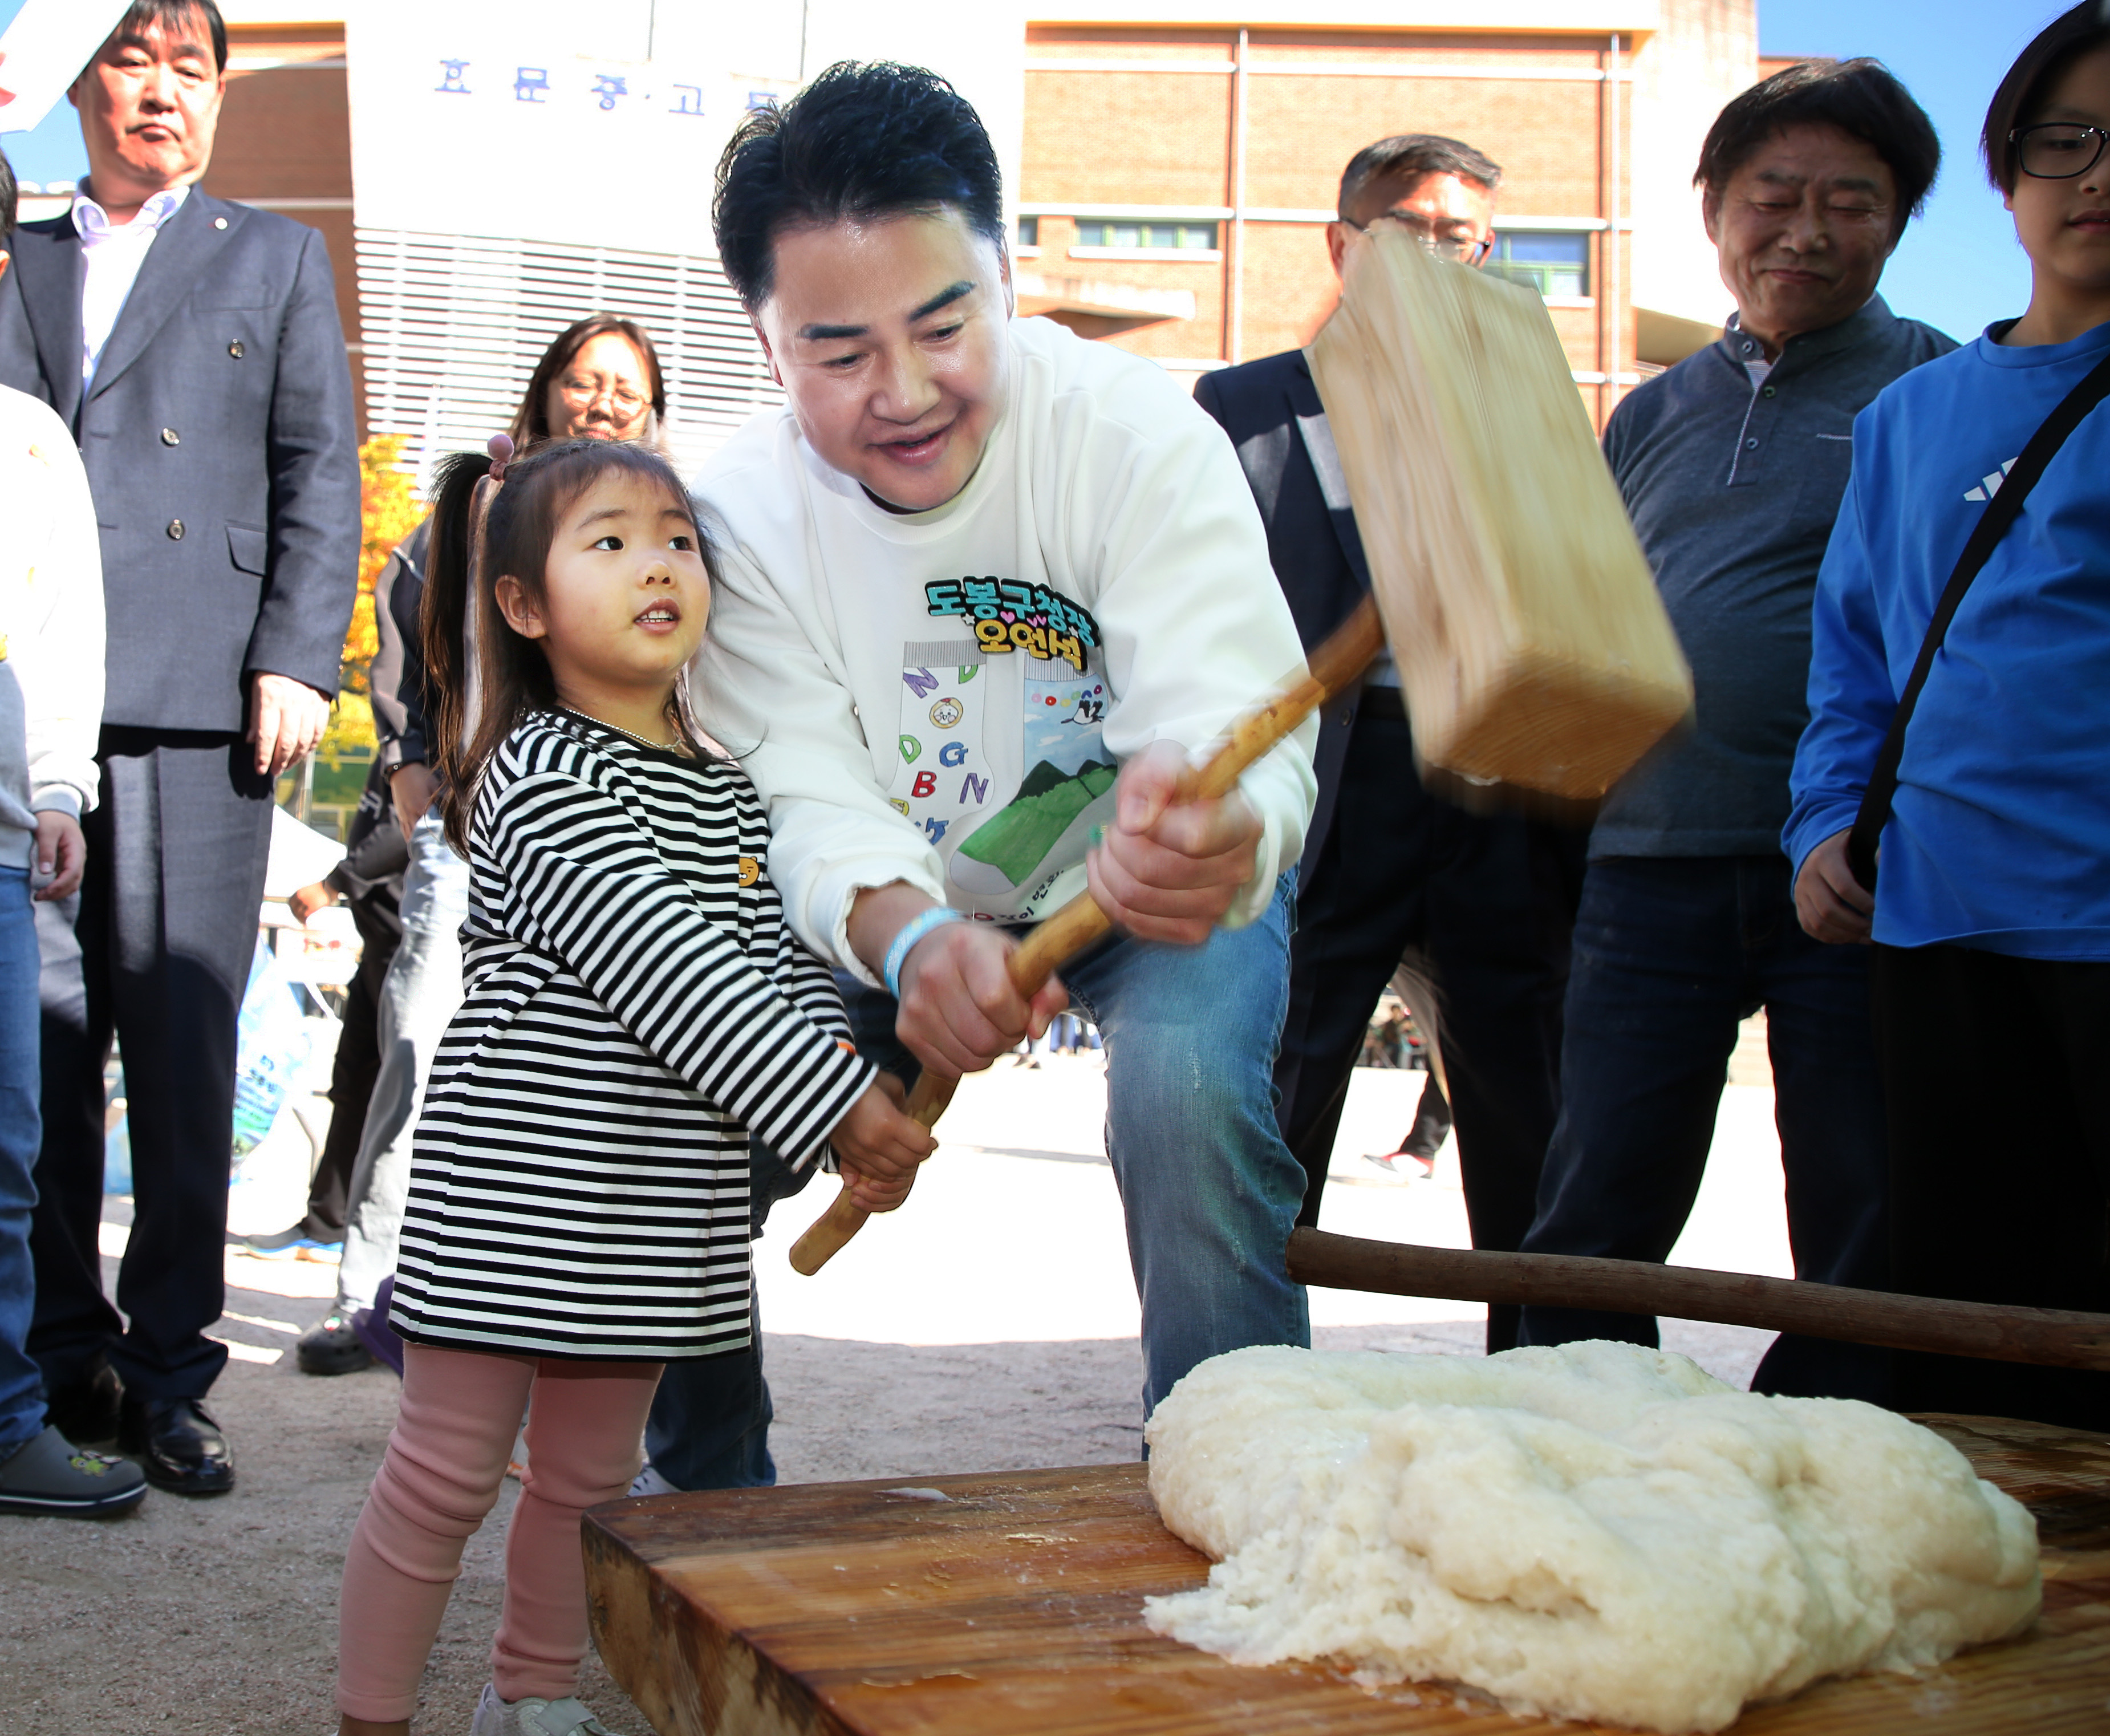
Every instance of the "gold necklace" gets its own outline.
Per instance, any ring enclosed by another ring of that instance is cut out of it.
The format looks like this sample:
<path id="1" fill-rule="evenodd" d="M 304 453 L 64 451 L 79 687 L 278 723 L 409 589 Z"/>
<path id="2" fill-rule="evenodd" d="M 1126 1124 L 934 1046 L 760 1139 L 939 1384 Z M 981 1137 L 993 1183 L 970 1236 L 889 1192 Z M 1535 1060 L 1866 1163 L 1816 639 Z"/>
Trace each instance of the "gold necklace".
<path id="1" fill-rule="evenodd" d="M 609 722 L 568 703 L 563 708 L 579 717 L 627 737 L 650 750 L 684 755 L 688 751 L 686 741 L 678 739 L 672 741 L 654 741 L 635 732 Z"/>

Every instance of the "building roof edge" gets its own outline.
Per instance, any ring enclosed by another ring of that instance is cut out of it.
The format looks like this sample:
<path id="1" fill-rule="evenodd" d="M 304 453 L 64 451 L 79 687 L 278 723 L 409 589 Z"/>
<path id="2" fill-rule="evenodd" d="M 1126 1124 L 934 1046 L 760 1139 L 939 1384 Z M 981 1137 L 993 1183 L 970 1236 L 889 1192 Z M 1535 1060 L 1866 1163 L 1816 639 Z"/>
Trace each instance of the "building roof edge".
<path id="1" fill-rule="evenodd" d="M 1316 9 L 1282 0 L 1243 7 L 1225 0 L 1027 0 L 1025 10 L 1028 25 L 1086 25 L 1315 29 L 1380 29 L 1390 31 L 1441 30 L 1475 34 L 1523 33 L 1585 36 L 1646 36 L 1661 28 L 1661 0 L 1335 0 Z"/>

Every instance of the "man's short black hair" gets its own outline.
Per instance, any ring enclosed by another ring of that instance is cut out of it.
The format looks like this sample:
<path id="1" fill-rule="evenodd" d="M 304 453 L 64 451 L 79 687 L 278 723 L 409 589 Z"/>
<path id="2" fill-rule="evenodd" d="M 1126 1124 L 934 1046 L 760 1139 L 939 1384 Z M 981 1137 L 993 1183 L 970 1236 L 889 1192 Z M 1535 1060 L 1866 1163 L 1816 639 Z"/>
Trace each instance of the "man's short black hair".
<path id="1" fill-rule="evenodd" d="M 2110 43 L 2110 15 L 2097 0 L 2085 0 L 2048 25 L 2021 53 L 2002 81 L 1990 102 L 1980 143 L 1989 180 L 2005 195 L 2013 193 L 2020 170 L 2017 151 L 2008 134 L 2038 118 L 2056 83 L 2076 59 Z"/>
<path id="2" fill-rule="evenodd" d="M 1478 150 L 1458 140 L 1438 135 L 1410 134 L 1391 136 L 1365 147 L 1349 161 L 1341 178 L 1337 207 L 1341 220 L 1348 220 L 1352 205 L 1372 181 L 1397 177 L 1456 176 L 1494 191 L 1502 177 L 1501 168 Z"/>
<path id="3" fill-rule="evenodd" d="M 18 190 L 16 180 L 11 165 L 3 152 L 0 152 L 0 247 L 4 247 L 11 238 L 16 226 L 18 216 Z"/>
<path id="4" fill-rule="evenodd" d="M 1919 215 L 1940 170 L 1940 145 L 1932 123 L 1900 82 L 1876 58 L 1809 61 L 1786 68 L 1738 94 L 1720 112 L 1705 138 L 1693 183 L 1718 197 L 1732 177 L 1769 138 L 1787 129 L 1801 125 L 1830 125 L 1868 144 L 1890 169 L 1898 193 L 1893 238 L 1901 235 L 1909 219 Z"/>
<path id="5" fill-rule="evenodd" d="M 226 26 L 215 0 L 134 0 L 106 40 L 129 36 L 143 36 L 156 27 L 165 38 L 174 38 L 196 18 L 203 20 L 209 32 L 217 71 L 225 72 L 228 57 Z"/>
<path id="6" fill-rule="evenodd" d="M 754 110 L 736 132 L 720 161 L 712 212 L 722 269 L 749 311 L 758 308 L 773 292 L 773 241 L 786 229 L 955 207 L 975 232 L 1003 247 L 1001 175 L 994 148 L 976 111 L 945 79 L 926 70 L 893 63 L 843 61 L 832 66 L 786 103 Z"/>

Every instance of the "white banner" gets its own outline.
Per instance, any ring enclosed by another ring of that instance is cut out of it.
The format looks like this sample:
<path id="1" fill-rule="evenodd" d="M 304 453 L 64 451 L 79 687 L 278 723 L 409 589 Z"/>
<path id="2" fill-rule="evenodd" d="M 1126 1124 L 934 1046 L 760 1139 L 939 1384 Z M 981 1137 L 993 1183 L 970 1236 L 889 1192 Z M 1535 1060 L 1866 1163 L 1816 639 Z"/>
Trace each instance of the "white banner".
<path id="1" fill-rule="evenodd" d="M 1017 0 L 936 7 L 944 25 L 906 0 L 749 0 L 748 4 L 601 0 L 588 9 L 525 1 L 505 8 L 445 0 L 416 5 L 387 0 L 346 8 L 355 216 L 361 228 L 515 238 L 714 256 L 709 211 L 717 162 L 735 127 L 751 107 L 785 96 L 836 58 L 886 53 L 934 66 L 975 102 L 991 131 L 1012 197 L 1022 129 L 1023 27 Z"/>

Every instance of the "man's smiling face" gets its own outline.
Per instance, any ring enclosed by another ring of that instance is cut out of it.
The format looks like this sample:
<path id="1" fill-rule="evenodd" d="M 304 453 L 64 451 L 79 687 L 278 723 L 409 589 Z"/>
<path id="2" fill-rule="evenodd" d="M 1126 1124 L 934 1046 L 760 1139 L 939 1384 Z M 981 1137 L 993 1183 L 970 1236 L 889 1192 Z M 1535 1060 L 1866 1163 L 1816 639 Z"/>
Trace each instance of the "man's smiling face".
<path id="1" fill-rule="evenodd" d="M 894 510 L 925 511 L 955 497 L 972 478 L 1011 389 L 1006 329 L 1012 310 L 1007 262 L 1000 249 L 949 206 L 930 214 L 905 214 L 784 230 L 774 239 L 772 292 L 755 315 L 756 329 L 806 437 L 822 458 Z"/>

